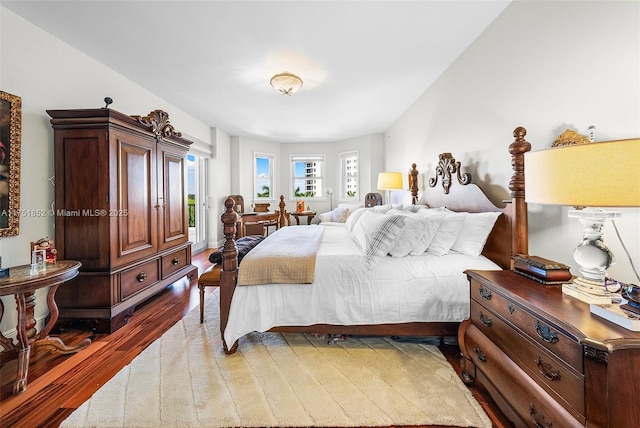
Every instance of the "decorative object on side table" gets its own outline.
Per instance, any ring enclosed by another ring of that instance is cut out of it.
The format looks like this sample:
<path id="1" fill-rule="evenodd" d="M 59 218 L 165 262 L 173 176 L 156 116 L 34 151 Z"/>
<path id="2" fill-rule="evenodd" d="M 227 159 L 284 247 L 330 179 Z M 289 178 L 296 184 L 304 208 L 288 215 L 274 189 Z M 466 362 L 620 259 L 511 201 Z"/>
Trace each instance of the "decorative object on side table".
<path id="1" fill-rule="evenodd" d="M 57 258 L 57 251 L 54 246 L 54 241 L 46 237 L 38 240 L 34 242 L 31 242 L 31 251 L 38 250 L 45 250 L 45 261 L 50 264 L 56 262 Z"/>
<path id="2" fill-rule="evenodd" d="M 9 268 L 2 268 L 2 259 L 0 256 L 0 278 L 6 277 L 9 276 Z"/>
<path id="3" fill-rule="evenodd" d="M 582 276 L 574 279 L 571 285 L 562 286 L 566 293 L 589 303 L 611 303 L 612 295 L 604 287 L 607 270 L 614 262 L 614 257 L 602 239 L 604 224 L 607 219 L 619 218 L 622 214 L 592 207 L 640 207 L 640 139 L 634 139 L 589 143 L 588 138 L 584 144 L 573 144 L 525 154 L 525 173 L 527 177 L 525 193 L 527 203 L 553 204 L 577 207 L 569 212 L 569 217 L 578 218 L 583 227 L 583 239 L 572 253 Z"/>
<path id="4" fill-rule="evenodd" d="M 569 266 L 551 260 L 536 256 L 526 256 L 514 255 L 512 257 L 514 261 L 514 271 L 519 274 L 527 277 L 535 281 L 544 285 L 554 285 L 563 284 L 571 281 L 572 277 Z"/>

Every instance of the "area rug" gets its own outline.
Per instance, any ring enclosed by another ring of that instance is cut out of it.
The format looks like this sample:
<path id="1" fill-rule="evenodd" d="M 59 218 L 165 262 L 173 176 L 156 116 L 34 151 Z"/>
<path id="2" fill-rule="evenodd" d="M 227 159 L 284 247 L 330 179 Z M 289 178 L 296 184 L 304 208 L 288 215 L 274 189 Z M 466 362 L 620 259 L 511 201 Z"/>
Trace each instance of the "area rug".
<path id="1" fill-rule="evenodd" d="M 197 308 L 146 349 L 62 423 L 62 427 L 245 427 L 268 426 L 365 426 L 434 425 L 476 427 L 492 427 L 489 418 L 458 377 L 437 347 L 428 344 L 396 342 L 388 338 L 349 338 L 339 341 L 302 334 L 253 333 L 241 338 L 236 354 L 224 355 L 220 338 L 218 290 L 206 296 L 205 323 L 201 325 Z"/>

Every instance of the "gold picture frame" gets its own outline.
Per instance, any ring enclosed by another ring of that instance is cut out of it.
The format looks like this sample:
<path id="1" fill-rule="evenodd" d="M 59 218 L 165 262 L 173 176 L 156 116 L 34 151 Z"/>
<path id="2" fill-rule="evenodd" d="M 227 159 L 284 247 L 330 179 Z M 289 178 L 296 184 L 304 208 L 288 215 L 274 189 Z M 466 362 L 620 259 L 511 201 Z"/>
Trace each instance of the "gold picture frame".
<path id="1" fill-rule="evenodd" d="M 20 174 L 22 117 L 21 112 L 21 98 L 0 90 L 0 237 L 19 235 L 20 205 Z"/>

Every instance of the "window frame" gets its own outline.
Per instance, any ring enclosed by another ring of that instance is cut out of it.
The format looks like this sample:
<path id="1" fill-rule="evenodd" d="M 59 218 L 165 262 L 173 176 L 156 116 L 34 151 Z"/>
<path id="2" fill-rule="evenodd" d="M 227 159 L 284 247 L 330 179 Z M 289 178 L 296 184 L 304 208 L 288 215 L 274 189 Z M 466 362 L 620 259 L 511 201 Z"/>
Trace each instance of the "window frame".
<path id="1" fill-rule="evenodd" d="M 356 201 L 360 200 L 359 171 L 359 150 L 351 150 L 351 151 L 339 153 L 340 167 L 340 194 L 339 199 L 346 201 Z M 346 166 L 346 159 L 355 157 L 357 164 L 356 174 L 351 175 L 347 175 Z M 348 179 L 355 179 L 356 192 L 354 196 L 349 196 L 347 193 L 349 188 L 348 183 Z"/>
<path id="2" fill-rule="evenodd" d="M 275 155 L 262 152 L 254 152 L 253 157 L 253 196 L 252 200 L 257 201 L 272 202 L 276 201 L 275 192 L 275 184 L 274 175 L 276 167 L 276 160 Z M 268 167 L 269 197 L 263 197 L 259 196 L 258 185 L 259 176 L 258 175 L 258 159 L 268 159 Z"/>
<path id="3" fill-rule="evenodd" d="M 324 188 L 326 187 L 326 154 L 292 154 L 289 156 L 290 194 L 290 200 L 325 200 Z M 296 196 L 295 191 L 296 187 L 296 180 L 304 179 L 306 177 L 298 177 L 295 173 L 295 164 L 299 162 L 307 163 L 311 162 L 320 163 L 320 176 L 314 176 L 314 179 L 320 181 L 320 186 L 316 186 L 316 196 Z"/>

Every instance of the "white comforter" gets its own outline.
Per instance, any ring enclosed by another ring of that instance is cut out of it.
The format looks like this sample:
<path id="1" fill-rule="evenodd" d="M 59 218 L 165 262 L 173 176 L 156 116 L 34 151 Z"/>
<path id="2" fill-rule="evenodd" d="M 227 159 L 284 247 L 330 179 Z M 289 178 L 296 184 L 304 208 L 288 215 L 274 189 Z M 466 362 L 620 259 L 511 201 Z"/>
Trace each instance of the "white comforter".
<path id="1" fill-rule="evenodd" d="M 232 300 L 228 323 L 224 333 L 225 342 L 230 346 L 241 337 L 253 331 L 265 331 L 275 326 L 295 326 L 322 323 L 342 325 L 353 325 L 412 322 L 416 321 L 439 322 L 459 322 L 469 317 L 470 299 L 469 285 L 463 270 L 468 269 L 501 269 L 487 258 L 451 253 L 441 257 L 428 254 L 398 258 L 386 257 L 375 267 L 370 267 L 365 260 L 358 245 L 351 240 L 344 227 L 327 226 L 317 255 L 315 277 L 312 284 L 280 284 L 237 286 Z M 302 227 L 326 227 L 322 226 L 297 226 Z"/>

